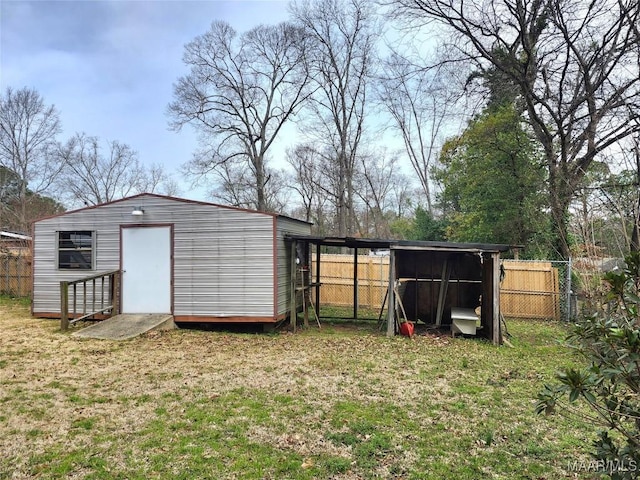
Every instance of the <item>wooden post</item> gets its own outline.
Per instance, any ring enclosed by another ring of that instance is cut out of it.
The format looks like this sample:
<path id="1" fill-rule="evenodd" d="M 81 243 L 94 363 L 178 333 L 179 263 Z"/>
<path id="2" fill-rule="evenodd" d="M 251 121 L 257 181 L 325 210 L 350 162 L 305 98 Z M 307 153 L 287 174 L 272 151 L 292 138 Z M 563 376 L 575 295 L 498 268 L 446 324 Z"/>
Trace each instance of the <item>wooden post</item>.
<path id="1" fill-rule="evenodd" d="M 95 305 L 96 303 L 96 278 L 92 279 L 92 311 L 96 311 Z M 101 308 L 103 308 L 103 305 L 101 305 Z"/>
<path id="2" fill-rule="evenodd" d="M 395 251 L 392 249 L 390 250 L 389 267 L 388 301 L 387 337 L 393 337 L 395 334 L 395 295 L 394 291 L 396 270 L 395 265 Z"/>
<path id="3" fill-rule="evenodd" d="M 353 307 L 353 318 L 356 319 L 358 318 L 358 305 L 359 301 L 358 290 L 358 249 L 354 247 L 354 271 L 353 286 L 354 290 L 353 299 L 354 304 Z"/>
<path id="4" fill-rule="evenodd" d="M 309 307 L 311 302 L 310 295 L 310 286 L 311 274 L 309 258 L 309 243 L 304 241 L 301 245 L 302 258 L 300 258 L 299 270 L 300 276 L 300 284 L 299 288 L 301 293 L 303 313 L 303 325 L 306 330 L 309 326 Z"/>
<path id="5" fill-rule="evenodd" d="M 105 277 L 101 277 L 100 296 L 100 305 L 101 309 L 105 309 Z M 108 293 L 109 295 L 107 299 L 108 303 L 112 305 L 111 296 L 112 275 L 111 277 L 110 275 L 107 279 L 109 283 L 107 284 L 109 287 Z"/>
<path id="6" fill-rule="evenodd" d="M 372 258 L 373 257 L 369 256 L 366 265 L 366 272 L 365 279 L 367 288 L 366 289 L 366 300 L 365 304 L 370 308 L 374 308 L 374 304 L 372 288 L 373 279 L 372 272 Z"/>
<path id="7" fill-rule="evenodd" d="M 290 300 L 290 324 L 294 332 L 296 331 L 297 321 L 296 289 L 296 275 L 297 271 L 296 254 L 296 241 L 291 241 L 291 256 L 290 267 L 291 271 Z"/>
<path id="8" fill-rule="evenodd" d="M 85 280 L 83 283 L 82 281 L 83 293 L 83 309 L 82 313 L 83 315 L 86 314 L 87 310 L 87 284 Z M 74 309 L 74 314 L 76 313 Z"/>
<path id="9" fill-rule="evenodd" d="M 120 276 L 121 274 L 119 270 L 113 274 L 112 287 L 112 311 L 111 315 L 113 316 L 119 314 L 120 304 L 119 299 L 120 301 Z"/>
<path id="10" fill-rule="evenodd" d="M 320 295 L 321 269 L 320 271 L 321 251 L 319 243 L 316 247 L 316 271 L 315 294 L 315 313 L 319 316 L 320 309 Z"/>
<path id="11" fill-rule="evenodd" d="M 491 277 L 492 287 L 492 302 L 493 306 L 492 310 L 493 318 L 493 325 L 492 340 L 494 345 L 502 345 L 502 340 L 500 312 L 500 253 L 492 253 L 491 256 L 492 266 Z"/>
<path id="12" fill-rule="evenodd" d="M 303 302 L 303 325 L 306 330 L 309 326 L 309 316 L 310 294 L 310 287 L 305 285 L 302 290 Z"/>
<path id="13" fill-rule="evenodd" d="M 60 281 L 60 298 L 61 320 L 61 330 L 64 331 L 68 330 L 69 325 L 68 308 L 69 308 L 68 301 L 69 282 L 65 281 Z"/>
<path id="14" fill-rule="evenodd" d="M 446 299 L 447 292 L 450 275 L 450 270 L 448 262 L 449 259 L 447 255 L 444 260 L 441 278 L 438 300 L 436 318 L 436 325 L 439 326 L 441 325 L 444 308 L 444 303 Z"/>

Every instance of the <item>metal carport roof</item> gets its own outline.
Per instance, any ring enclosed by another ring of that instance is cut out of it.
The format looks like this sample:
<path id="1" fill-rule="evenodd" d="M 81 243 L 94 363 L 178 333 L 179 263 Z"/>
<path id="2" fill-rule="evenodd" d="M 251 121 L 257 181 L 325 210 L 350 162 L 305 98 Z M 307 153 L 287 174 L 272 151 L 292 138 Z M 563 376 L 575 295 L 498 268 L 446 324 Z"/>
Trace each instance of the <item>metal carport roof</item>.
<path id="1" fill-rule="evenodd" d="M 465 251 L 475 252 L 479 251 L 488 252 L 505 252 L 515 247 L 504 244 L 474 243 L 464 243 L 433 241 L 419 241 L 387 239 L 378 239 L 351 237 L 340 237 L 305 235 L 286 235 L 285 238 L 290 240 L 303 241 L 316 245 L 339 247 L 344 247 L 357 249 L 361 248 L 378 249 L 413 249 L 436 250 Z"/>

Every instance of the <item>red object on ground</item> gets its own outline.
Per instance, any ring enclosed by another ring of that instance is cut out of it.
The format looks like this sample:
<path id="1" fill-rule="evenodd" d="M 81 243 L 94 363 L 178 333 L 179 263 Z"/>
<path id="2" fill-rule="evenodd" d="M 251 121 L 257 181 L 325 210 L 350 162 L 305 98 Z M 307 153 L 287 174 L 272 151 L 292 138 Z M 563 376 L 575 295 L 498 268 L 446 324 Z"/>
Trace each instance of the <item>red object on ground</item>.
<path id="1" fill-rule="evenodd" d="M 400 324 L 400 333 L 405 336 L 412 337 L 414 333 L 414 324 L 409 322 L 404 322 Z"/>

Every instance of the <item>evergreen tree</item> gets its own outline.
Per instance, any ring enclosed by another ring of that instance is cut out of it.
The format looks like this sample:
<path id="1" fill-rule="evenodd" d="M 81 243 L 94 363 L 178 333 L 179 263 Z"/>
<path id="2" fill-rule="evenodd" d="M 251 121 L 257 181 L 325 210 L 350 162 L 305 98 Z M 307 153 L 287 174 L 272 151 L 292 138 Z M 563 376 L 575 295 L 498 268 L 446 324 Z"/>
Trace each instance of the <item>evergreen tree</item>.
<path id="1" fill-rule="evenodd" d="M 463 134 L 447 142 L 441 154 L 441 167 L 435 170 L 435 177 L 443 187 L 440 201 L 450 223 L 447 229 L 447 239 L 454 241 L 502 243 L 516 245 L 526 245 L 533 236 L 546 228 L 543 212 L 543 190 L 544 174 L 536 144 L 525 129 L 514 103 L 505 102 L 503 97 L 497 106 L 493 105 L 471 122 Z"/>

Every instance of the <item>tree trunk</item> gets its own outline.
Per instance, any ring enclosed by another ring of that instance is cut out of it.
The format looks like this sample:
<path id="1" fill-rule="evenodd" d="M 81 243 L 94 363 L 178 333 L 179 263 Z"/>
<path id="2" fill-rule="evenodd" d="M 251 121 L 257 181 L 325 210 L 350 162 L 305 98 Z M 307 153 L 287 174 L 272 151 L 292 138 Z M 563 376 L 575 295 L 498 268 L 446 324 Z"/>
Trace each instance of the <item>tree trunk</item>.
<path id="1" fill-rule="evenodd" d="M 558 166 L 558 162 L 554 159 L 550 164 L 549 190 L 550 202 L 550 207 L 555 234 L 554 243 L 554 247 L 560 258 L 567 260 L 570 256 L 569 235 L 569 208 L 573 195 L 574 191 L 563 171 Z"/>
<path id="2" fill-rule="evenodd" d="M 257 154 L 253 154 L 255 155 L 253 162 L 255 170 L 256 190 L 256 198 L 257 204 L 256 206 L 258 211 L 266 211 L 265 188 L 265 177 L 264 164 L 262 156 Z"/>
<path id="3" fill-rule="evenodd" d="M 634 222 L 631 240 L 630 243 L 630 251 L 640 251 L 640 181 L 640 141 L 636 141 L 635 155 L 636 163 L 636 181 L 639 188 L 637 201 L 636 206 Z"/>

